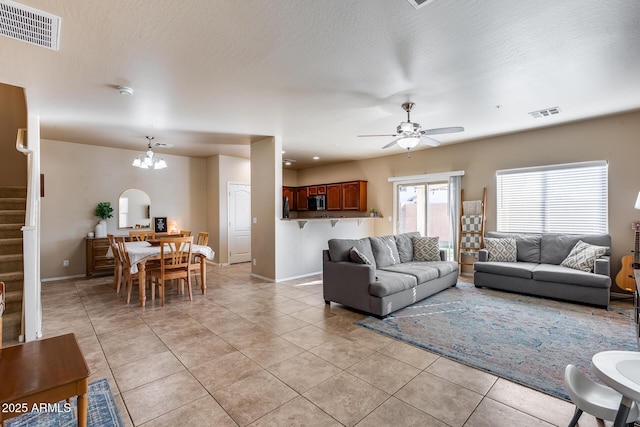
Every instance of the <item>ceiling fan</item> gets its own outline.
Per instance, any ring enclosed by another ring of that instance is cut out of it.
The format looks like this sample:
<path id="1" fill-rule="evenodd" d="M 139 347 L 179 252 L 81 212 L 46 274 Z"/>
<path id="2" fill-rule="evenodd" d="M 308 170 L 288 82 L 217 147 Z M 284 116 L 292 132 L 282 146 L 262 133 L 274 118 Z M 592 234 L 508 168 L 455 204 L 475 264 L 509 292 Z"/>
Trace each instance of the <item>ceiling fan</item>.
<path id="1" fill-rule="evenodd" d="M 402 108 L 407 114 L 407 122 L 402 122 L 397 127 L 395 134 L 381 135 L 359 135 L 359 137 L 381 137 L 383 136 L 396 137 L 394 140 L 382 147 L 384 149 L 389 148 L 397 144 L 401 147 L 407 149 L 410 158 L 409 150 L 415 147 L 422 141 L 431 146 L 437 146 L 442 144 L 437 140 L 426 135 L 435 135 L 462 132 L 465 128 L 461 127 L 447 127 L 422 130 L 420 123 L 411 122 L 410 117 L 410 113 L 415 104 L 411 102 L 402 103 Z"/>

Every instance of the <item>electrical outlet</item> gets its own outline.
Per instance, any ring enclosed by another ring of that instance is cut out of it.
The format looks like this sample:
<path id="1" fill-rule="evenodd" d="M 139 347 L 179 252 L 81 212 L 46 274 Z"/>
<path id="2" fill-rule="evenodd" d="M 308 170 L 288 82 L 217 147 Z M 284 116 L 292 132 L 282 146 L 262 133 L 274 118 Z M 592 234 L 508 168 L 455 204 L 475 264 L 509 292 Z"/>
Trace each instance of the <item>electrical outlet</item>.
<path id="1" fill-rule="evenodd" d="M 64 268 L 68 268 L 70 266 L 69 261 L 70 260 L 63 260 L 63 266 Z"/>
<path id="2" fill-rule="evenodd" d="M 253 266 L 256 266 L 256 260 L 255 257 L 252 261 Z"/>

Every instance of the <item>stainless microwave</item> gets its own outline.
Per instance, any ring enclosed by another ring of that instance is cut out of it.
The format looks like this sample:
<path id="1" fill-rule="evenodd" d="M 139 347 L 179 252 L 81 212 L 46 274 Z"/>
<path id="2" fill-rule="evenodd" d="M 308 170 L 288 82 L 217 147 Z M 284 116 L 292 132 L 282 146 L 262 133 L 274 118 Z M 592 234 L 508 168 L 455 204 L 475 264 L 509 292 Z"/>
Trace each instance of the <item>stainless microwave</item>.
<path id="1" fill-rule="evenodd" d="M 313 211 L 327 210 L 326 209 L 326 195 L 312 195 L 314 196 L 309 196 L 307 200 L 307 206 L 308 210 Z"/>

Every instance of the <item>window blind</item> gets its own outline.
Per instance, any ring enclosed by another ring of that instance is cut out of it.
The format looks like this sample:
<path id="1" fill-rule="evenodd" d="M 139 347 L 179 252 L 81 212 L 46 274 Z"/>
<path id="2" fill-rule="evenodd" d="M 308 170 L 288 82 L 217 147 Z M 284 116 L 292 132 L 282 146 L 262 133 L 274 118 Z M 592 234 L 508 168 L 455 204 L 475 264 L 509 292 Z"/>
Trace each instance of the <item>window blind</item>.
<path id="1" fill-rule="evenodd" d="M 528 168 L 496 171 L 497 191 L 497 231 L 509 232 L 540 233 L 544 232 L 577 234 L 608 233 L 608 166 L 606 160 Z"/>

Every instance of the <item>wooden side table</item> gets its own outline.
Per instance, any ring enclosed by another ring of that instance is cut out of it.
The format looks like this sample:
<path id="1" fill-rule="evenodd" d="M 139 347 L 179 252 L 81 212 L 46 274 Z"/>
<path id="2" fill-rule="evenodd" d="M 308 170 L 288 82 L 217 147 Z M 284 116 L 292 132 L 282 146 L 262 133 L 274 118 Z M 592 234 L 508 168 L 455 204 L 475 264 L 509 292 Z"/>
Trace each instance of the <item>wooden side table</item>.
<path id="1" fill-rule="evenodd" d="M 51 405 L 77 395 L 78 426 L 86 427 L 87 422 L 88 386 L 89 368 L 79 347 L 74 334 L 67 334 L 60 336 L 34 341 L 11 347 L 0 349 L 0 420 L 3 424 L 7 419 L 30 412 L 35 408 L 45 407 L 45 410 L 68 410 L 67 407 L 58 407 Z"/>

